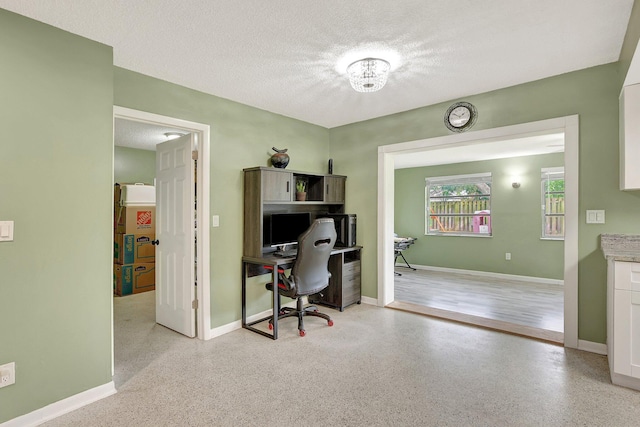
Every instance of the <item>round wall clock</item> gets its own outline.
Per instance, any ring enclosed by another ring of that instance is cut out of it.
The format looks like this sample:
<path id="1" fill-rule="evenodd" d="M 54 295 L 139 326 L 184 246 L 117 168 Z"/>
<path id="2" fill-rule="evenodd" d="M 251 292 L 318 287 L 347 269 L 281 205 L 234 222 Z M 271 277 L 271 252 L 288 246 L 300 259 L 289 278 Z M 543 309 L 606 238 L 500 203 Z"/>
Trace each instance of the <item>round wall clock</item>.
<path id="1" fill-rule="evenodd" d="M 444 118 L 444 122 L 448 129 L 454 132 L 462 132 L 467 130 L 475 124 L 477 117 L 477 109 L 471 104 L 467 102 L 456 102 L 449 107 L 446 112 Z"/>

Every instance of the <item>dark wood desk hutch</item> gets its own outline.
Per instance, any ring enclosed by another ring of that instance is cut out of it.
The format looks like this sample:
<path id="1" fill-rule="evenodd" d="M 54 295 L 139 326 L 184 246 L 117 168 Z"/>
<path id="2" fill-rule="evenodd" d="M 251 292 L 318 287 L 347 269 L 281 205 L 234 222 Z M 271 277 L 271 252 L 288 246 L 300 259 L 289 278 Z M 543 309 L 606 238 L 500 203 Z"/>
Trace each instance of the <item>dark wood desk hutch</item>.
<path id="1" fill-rule="evenodd" d="M 313 220 L 317 216 L 330 213 L 344 213 L 346 176 L 319 174 L 265 167 L 244 168 L 244 221 L 243 254 L 245 258 L 259 258 L 271 256 L 275 249 L 265 243 L 265 224 L 270 215 L 282 213 L 309 212 Z M 329 262 L 329 269 L 332 275 L 329 287 L 319 294 L 309 297 L 309 301 L 343 310 L 348 305 L 361 302 L 360 269 L 360 246 L 347 248 L 335 247 Z M 307 193 L 305 201 L 296 201 L 296 184 L 299 180 L 305 182 Z"/>

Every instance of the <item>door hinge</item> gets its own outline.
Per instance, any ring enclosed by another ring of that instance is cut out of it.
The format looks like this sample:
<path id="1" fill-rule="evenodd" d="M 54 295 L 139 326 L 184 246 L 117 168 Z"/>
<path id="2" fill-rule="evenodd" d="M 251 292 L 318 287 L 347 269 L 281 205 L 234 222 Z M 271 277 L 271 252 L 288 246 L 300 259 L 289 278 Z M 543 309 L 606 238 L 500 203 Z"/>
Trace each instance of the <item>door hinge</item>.
<path id="1" fill-rule="evenodd" d="M 192 309 L 198 309 L 198 300 L 196 299 L 192 301 Z"/>
<path id="2" fill-rule="evenodd" d="M 196 150 L 192 151 L 192 160 L 198 160 L 198 152 L 199 151 Z"/>

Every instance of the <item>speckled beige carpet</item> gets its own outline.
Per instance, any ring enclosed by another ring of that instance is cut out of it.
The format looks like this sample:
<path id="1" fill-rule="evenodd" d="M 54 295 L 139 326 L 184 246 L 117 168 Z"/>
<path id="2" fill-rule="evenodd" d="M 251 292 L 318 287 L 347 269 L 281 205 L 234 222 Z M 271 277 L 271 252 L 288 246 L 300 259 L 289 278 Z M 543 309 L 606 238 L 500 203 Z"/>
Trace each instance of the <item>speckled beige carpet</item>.
<path id="1" fill-rule="evenodd" d="M 400 311 L 364 305 L 349 306 L 343 313 L 328 309 L 336 324 L 330 328 L 321 318 L 305 321 L 307 337 L 298 337 L 294 318 L 280 322 L 280 339 L 273 341 L 246 330 L 238 330 L 206 342 L 186 338 L 154 323 L 153 292 L 115 299 L 116 363 L 115 383 L 119 393 L 48 422 L 46 426 L 286 426 L 557 426 L 561 425 L 600 426 L 637 426 L 640 422 L 640 392 L 610 385 L 606 357 L 574 350 L 533 340 Z"/>

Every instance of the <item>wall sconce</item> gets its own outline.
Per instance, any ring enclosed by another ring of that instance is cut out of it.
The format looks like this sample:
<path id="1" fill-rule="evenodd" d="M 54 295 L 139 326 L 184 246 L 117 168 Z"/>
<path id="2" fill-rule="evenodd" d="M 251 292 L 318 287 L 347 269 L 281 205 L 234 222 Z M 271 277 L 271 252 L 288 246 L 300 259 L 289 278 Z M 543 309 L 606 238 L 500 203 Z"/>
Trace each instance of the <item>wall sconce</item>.
<path id="1" fill-rule="evenodd" d="M 512 180 L 512 187 L 515 188 L 520 188 L 521 185 L 520 180 L 518 177 L 513 177 Z"/>

